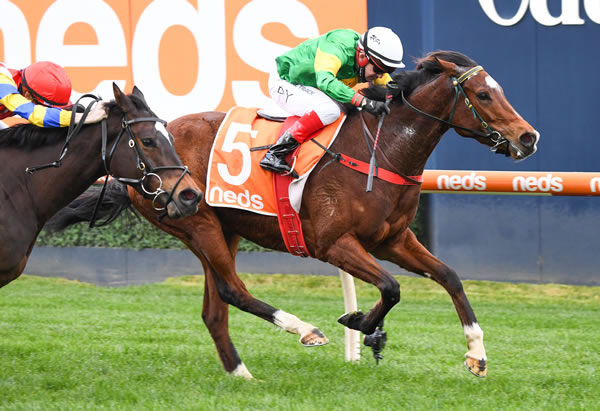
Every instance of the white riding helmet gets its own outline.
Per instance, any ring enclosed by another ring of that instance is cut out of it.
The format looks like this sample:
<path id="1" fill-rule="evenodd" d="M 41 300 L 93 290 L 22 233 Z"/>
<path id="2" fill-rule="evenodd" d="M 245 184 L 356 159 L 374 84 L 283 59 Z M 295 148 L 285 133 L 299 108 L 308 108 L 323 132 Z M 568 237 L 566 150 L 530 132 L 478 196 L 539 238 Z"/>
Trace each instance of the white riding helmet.
<path id="1" fill-rule="evenodd" d="M 372 27 L 360 37 L 358 44 L 361 49 L 365 52 L 370 59 L 375 59 L 390 68 L 403 68 L 406 66 L 402 63 L 403 53 L 403 47 L 400 39 L 391 29 L 384 27 Z"/>

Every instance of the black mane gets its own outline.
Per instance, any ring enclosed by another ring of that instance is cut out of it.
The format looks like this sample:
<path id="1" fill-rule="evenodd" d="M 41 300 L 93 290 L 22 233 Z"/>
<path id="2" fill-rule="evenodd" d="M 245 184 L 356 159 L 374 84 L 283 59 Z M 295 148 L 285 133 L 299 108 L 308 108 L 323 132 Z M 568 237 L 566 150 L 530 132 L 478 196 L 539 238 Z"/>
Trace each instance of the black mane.
<path id="1" fill-rule="evenodd" d="M 476 62 L 467 56 L 456 51 L 439 50 L 427 54 L 426 56 L 416 60 L 417 65 L 415 71 L 401 71 L 392 74 L 392 78 L 399 85 L 398 94 L 393 98 L 400 100 L 400 91 L 404 91 L 404 96 L 407 97 L 418 87 L 429 82 L 438 75 L 444 71 L 438 60 L 444 60 L 455 64 L 460 67 L 469 68 L 476 66 Z M 372 85 L 362 91 L 366 97 L 382 101 L 385 100 L 386 91 L 383 87 Z"/>
<path id="2" fill-rule="evenodd" d="M 0 130 L 0 148 L 7 147 L 15 147 L 25 151 L 32 151 L 38 148 L 56 144 L 65 140 L 67 133 L 67 127 L 56 128 L 52 127 L 46 128 L 37 126 L 29 123 L 15 125 L 15 126 Z M 117 115 L 121 116 L 123 112 L 120 106 L 114 101 L 109 101 L 105 106 L 110 116 Z M 130 95 L 129 97 L 137 109 L 141 111 L 145 110 L 152 114 L 151 111 L 143 100 L 134 95 Z"/>
<path id="3" fill-rule="evenodd" d="M 60 141 L 64 141 L 67 134 L 67 128 L 44 128 L 28 123 L 16 125 L 5 129 L 0 130 L 0 148 L 9 147 L 15 147 L 27 151 L 31 151 L 39 147 L 53 145 Z"/>

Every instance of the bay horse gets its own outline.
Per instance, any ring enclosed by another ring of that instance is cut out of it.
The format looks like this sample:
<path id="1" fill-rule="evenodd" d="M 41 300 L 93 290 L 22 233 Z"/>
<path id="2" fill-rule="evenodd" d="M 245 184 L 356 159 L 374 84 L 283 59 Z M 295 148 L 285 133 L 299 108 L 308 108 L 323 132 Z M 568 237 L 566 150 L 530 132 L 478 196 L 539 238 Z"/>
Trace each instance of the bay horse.
<path id="1" fill-rule="evenodd" d="M 27 123 L 0 130 L 0 161 L 2 168 L 0 179 L 0 191 L 3 201 L 0 210 L 0 288 L 9 283 L 21 275 L 39 233 L 48 219 L 82 193 L 103 175 L 110 175 L 131 186 L 143 197 L 149 198 L 156 208 L 166 208 L 166 212 L 173 219 L 190 215 L 195 213 L 202 195 L 202 191 L 182 164 L 174 148 L 172 139 L 164 127 L 164 121 L 158 118 L 147 105 L 141 91 L 136 86 L 130 96 L 123 94 L 117 85 L 113 83 L 114 101 L 101 103 L 108 116 L 99 123 L 65 128 L 41 128 Z"/>
<path id="2" fill-rule="evenodd" d="M 376 179 L 371 192 L 366 192 L 367 176 L 334 162 L 326 154 L 308 177 L 299 214 L 310 256 L 329 263 L 378 288 L 382 296 L 368 312 L 347 313 L 337 320 L 344 325 L 368 335 L 372 334 L 390 310 L 400 299 L 400 286 L 395 278 L 379 266 L 374 257 L 392 262 L 409 271 L 432 279 L 446 289 L 454 304 L 464 331 L 468 348 L 465 365 L 475 376 L 487 375 L 487 359 L 483 343 L 483 334 L 456 272 L 431 254 L 417 239 L 409 227 L 416 214 L 420 193 L 420 185 L 397 185 Z M 418 60 L 416 70 L 394 74 L 393 79 L 398 86 L 389 106 L 391 110 L 383 123 L 376 163 L 403 176 L 421 176 L 430 155 L 446 131 L 453 127 L 461 136 L 470 137 L 490 147 L 493 151 L 522 161 L 536 151 L 539 133 L 519 115 L 507 100 L 502 89 L 482 67 L 463 54 L 452 51 L 436 51 Z M 232 208 L 213 208 L 202 202 L 197 214 L 177 221 L 159 220 L 153 215 L 151 203 L 130 188 L 128 193 L 115 187 L 111 195 L 122 204 L 131 204 L 153 224 L 183 241 L 200 260 L 205 271 L 205 285 L 202 317 L 214 341 L 219 356 L 226 371 L 235 375 L 252 378 L 235 348 L 228 331 L 228 303 L 298 335 L 303 345 L 322 345 L 329 341 L 318 328 L 253 297 L 236 273 L 235 258 L 240 236 L 272 250 L 287 251 L 276 217 L 260 215 Z M 209 153 L 216 133 L 225 116 L 223 112 L 207 112 L 181 117 L 169 124 L 169 129 L 176 138 L 176 150 L 190 167 L 199 186 L 205 187 Z M 351 111 L 330 150 L 369 162 L 370 151 L 361 132 L 363 121 L 372 131 L 377 127 L 378 119 Z M 90 221 L 89 208 L 80 203 L 66 211 L 67 220 Z M 371 86 L 362 91 L 367 97 L 383 100 L 388 92 L 380 87 Z M 57 222 L 54 228 L 63 228 L 63 224 Z"/>

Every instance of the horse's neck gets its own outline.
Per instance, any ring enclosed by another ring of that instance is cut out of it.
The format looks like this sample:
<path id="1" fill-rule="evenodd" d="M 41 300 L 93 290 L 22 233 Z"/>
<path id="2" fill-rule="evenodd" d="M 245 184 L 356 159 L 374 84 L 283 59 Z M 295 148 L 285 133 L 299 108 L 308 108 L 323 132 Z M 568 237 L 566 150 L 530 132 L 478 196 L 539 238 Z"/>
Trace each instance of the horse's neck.
<path id="1" fill-rule="evenodd" d="M 40 203 L 38 209 L 43 211 L 39 217 L 43 219 L 48 218 L 61 208 L 69 203 L 81 194 L 102 175 L 103 168 L 101 159 L 100 146 L 101 137 L 99 125 L 85 127 L 72 141 L 60 167 L 37 171 L 36 174 L 51 173 L 52 184 L 46 184 L 49 179 L 39 178 L 33 180 L 34 192 L 37 196 Z M 59 153 L 63 145 L 61 141 L 52 151 Z"/>
<path id="2" fill-rule="evenodd" d="M 398 170 L 408 175 L 421 175 L 428 159 L 439 142 L 442 136 L 449 128 L 436 120 L 427 118 L 405 105 L 393 107 L 382 131 L 382 135 L 391 135 L 387 139 L 389 148 L 382 147 L 382 150 L 388 149 L 391 161 L 397 166 Z M 410 103 L 421 110 L 436 117 L 446 119 L 449 115 L 453 101 L 452 89 L 447 90 L 442 86 L 431 84 L 418 90 L 409 97 Z"/>

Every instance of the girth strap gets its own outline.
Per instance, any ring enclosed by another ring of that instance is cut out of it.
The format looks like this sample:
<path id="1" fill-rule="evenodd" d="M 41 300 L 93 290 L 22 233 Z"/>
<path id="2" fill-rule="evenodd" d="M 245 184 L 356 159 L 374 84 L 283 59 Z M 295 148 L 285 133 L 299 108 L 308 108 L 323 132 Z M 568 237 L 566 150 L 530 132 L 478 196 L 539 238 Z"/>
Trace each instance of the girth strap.
<path id="1" fill-rule="evenodd" d="M 415 176 L 402 176 L 387 170 L 377 167 L 374 176 L 382 180 L 399 185 L 420 185 L 423 181 L 423 175 Z M 344 154 L 339 154 L 338 158 L 340 163 L 345 166 L 352 169 L 368 175 L 369 171 L 369 163 L 364 162 L 353 158 Z"/>

